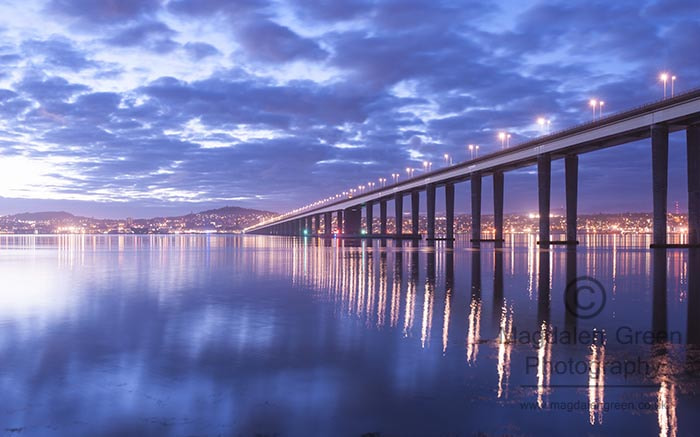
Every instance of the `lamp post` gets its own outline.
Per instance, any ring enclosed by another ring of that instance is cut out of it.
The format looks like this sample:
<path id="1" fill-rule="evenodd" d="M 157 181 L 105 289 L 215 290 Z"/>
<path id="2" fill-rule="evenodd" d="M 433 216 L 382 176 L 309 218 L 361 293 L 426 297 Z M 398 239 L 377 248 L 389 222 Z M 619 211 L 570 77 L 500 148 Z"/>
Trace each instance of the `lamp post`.
<path id="1" fill-rule="evenodd" d="M 600 101 L 599 104 L 599 119 L 603 117 L 602 116 L 603 107 L 605 103 L 604 101 Z"/>
<path id="2" fill-rule="evenodd" d="M 598 101 L 595 99 L 591 99 L 588 104 L 592 107 L 593 117 L 594 122 L 596 119 L 596 108 L 598 104 Z"/>
<path id="3" fill-rule="evenodd" d="M 674 74 L 671 78 L 671 97 L 674 97 L 674 87 L 675 81 L 677 77 Z"/>
<path id="4" fill-rule="evenodd" d="M 474 146 L 473 144 L 469 144 L 468 147 L 470 154 L 470 159 L 473 159 L 474 157 Z"/>
<path id="5" fill-rule="evenodd" d="M 668 77 L 669 79 L 668 73 L 665 72 L 660 74 L 660 79 L 663 83 L 663 90 L 664 92 L 663 94 L 664 100 L 667 96 L 667 85 Z"/>
<path id="6" fill-rule="evenodd" d="M 478 159 L 479 146 L 480 145 L 476 145 L 475 148 L 475 154 Z"/>
<path id="7" fill-rule="evenodd" d="M 503 132 L 499 132 L 498 135 L 498 137 L 501 141 L 501 149 L 503 149 L 505 148 L 505 144 L 506 134 Z"/>
<path id="8" fill-rule="evenodd" d="M 510 142 L 511 134 L 507 134 L 506 139 L 506 148 L 509 148 L 510 144 Z"/>

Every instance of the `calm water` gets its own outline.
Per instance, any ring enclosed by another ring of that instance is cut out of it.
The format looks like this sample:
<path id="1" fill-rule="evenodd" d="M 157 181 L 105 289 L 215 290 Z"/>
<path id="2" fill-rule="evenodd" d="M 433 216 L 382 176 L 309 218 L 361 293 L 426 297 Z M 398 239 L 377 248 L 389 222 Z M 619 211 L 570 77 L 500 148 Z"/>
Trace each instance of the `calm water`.
<path id="1" fill-rule="evenodd" d="M 643 238 L 594 237 L 574 251 L 561 247 L 539 252 L 534 237 L 521 236 L 508 241 L 502 250 L 486 244 L 478 251 L 459 240 L 453 252 L 426 248 L 369 246 L 278 237 L 232 236 L 128 236 L 4 237 L 0 238 L 0 435 L 320 436 L 543 435 L 700 435 L 700 403 L 697 347 L 700 336 L 700 256 L 685 250 L 649 251 Z"/>

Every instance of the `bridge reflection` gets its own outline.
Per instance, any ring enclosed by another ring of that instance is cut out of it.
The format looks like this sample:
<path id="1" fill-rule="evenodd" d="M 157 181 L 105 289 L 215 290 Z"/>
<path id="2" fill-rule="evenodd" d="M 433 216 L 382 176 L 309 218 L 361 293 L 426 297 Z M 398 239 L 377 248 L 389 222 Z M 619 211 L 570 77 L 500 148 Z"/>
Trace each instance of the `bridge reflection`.
<path id="1" fill-rule="evenodd" d="M 629 251 L 622 248 L 602 253 L 569 247 L 558 250 L 540 250 L 535 244 L 515 249 L 467 249 L 460 251 L 437 251 L 431 248 L 386 248 L 377 243 L 355 247 L 311 241 L 300 244 L 298 239 L 289 239 L 297 254 L 292 260 L 293 280 L 296 286 L 315 290 L 316 297 L 334 304 L 343 316 L 362 321 L 368 328 L 396 330 L 404 340 L 429 352 L 436 349 L 442 358 L 451 360 L 460 355 L 465 372 L 491 366 L 494 398 L 506 402 L 531 398 L 541 410 L 564 400 L 579 400 L 587 406 L 588 422 L 596 426 L 604 425 L 610 402 L 617 402 L 625 384 L 632 386 L 640 401 L 655 409 L 660 436 L 675 436 L 678 431 L 677 407 L 679 386 L 696 387 L 700 338 L 700 258 L 695 248 L 686 254 L 659 249 L 650 251 Z M 566 285 L 575 282 L 581 274 L 606 277 L 607 306 L 599 319 L 581 319 L 567 309 L 583 304 L 577 300 L 589 298 L 584 293 L 565 293 Z M 669 314 L 672 310 L 676 319 L 687 318 L 682 334 L 684 344 L 679 345 L 665 340 L 646 344 L 621 344 L 615 333 L 620 326 L 652 333 L 655 339 L 670 331 Z M 652 374 L 636 374 L 628 379 L 610 371 L 612 364 L 633 358 L 648 363 L 661 370 Z M 586 330 L 603 341 L 577 344 L 563 344 L 562 336 L 577 337 Z M 555 364 L 569 360 L 585 362 L 585 372 L 562 373 Z M 636 295 L 628 285 L 622 295 L 616 277 L 626 275 L 633 287 L 639 285 Z M 522 331 L 534 332 L 538 341 L 522 342 Z M 524 364 L 528 356 L 536 357 L 536 368 L 531 373 Z M 669 268 L 680 281 L 668 284 Z M 606 385 L 611 385 L 613 396 L 606 396 Z M 491 323 L 485 323 L 484 314 L 490 314 Z M 525 273 L 518 269 L 519 264 L 527 267 Z M 439 346 L 432 343 L 437 336 Z"/>

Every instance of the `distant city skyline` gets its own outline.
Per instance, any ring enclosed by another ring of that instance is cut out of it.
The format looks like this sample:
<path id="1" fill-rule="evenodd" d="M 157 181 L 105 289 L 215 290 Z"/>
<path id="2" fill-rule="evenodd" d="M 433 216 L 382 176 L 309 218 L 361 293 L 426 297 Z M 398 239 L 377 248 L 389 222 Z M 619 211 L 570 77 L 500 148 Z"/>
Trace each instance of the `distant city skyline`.
<path id="1" fill-rule="evenodd" d="M 697 4 L 691 0 L 594 3 L 581 1 L 472 3 L 441 1 L 408 2 L 353 0 L 341 2 L 265 1 L 127 0 L 107 2 L 80 0 L 9 0 L 0 5 L 0 189 L 0 216 L 28 211 L 64 210 L 80 215 L 108 218 L 178 215 L 230 205 L 282 212 L 396 172 L 405 179 L 407 168 L 420 172 L 426 160 L 435 168 L 470 158 L 469 144 L 479 145 L 483 154 L 592 119 L 596 114 L 616 112 L 700 86 L 696 56 L 700 27 Z M 651 154 L 648 140 L 580 156 L 579 213 L 651 211 Z M 688 209 L 684 132 L 670 135 L 669 211 Z M 535 168 L 529 167 L 506 174 L 505 212 L 536 211 Z M 552 207 L 563 207 L 563 163 L 555 160 L 552 167 Z M 468 190 L 458 185 L 456 211 L 468 211 Z M 491 197 L 491 180 L 484 179 L 484 199 Z M 660 74 L 676 77 L 664 90 Z M 589 100 L 606 101 L 591 111 Z M 490 201 L 484 200 L 484 214 L 491 212 Z"/>

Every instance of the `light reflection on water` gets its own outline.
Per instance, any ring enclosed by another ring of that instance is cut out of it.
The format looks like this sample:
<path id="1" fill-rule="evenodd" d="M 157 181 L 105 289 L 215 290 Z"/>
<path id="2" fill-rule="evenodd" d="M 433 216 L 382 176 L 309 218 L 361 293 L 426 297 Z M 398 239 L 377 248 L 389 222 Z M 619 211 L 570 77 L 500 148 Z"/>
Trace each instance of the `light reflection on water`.
<path id="1" fill-rule="evenodd" d="M 391 435 L 471 434 L 478 431 L 490 435 L 590 434 L 691 435 L 698 427 L 697 345 L 700 341 L 700 256 L 691 250 L 646 250 L 646 237 L 586 236 L 589 247 L 538 249 L 532 236 L 512 236 L 501 250 L 485 244 L 479 251 L 458 240 L 455 251 L 417 247 L 274 237 L 206 236 L 0 236 L 0 350 L 1 428 L 29 435 L 360 435 L 373 432 Z M 607 292 L 606 306 L 592 319 L 575 318 L 567 308 L 566 285 L 579 276 L 595 277 Z M 617 335 L 621 327 L 633 332 L 678 332 L 682 341 L 621 342 Z M 605 332 L 604 343 L 565 344 L 560 338 L 577 333 Z M 615 370 L 614 364 L 636 363 L 640 368 L 626 376 Z"/>

